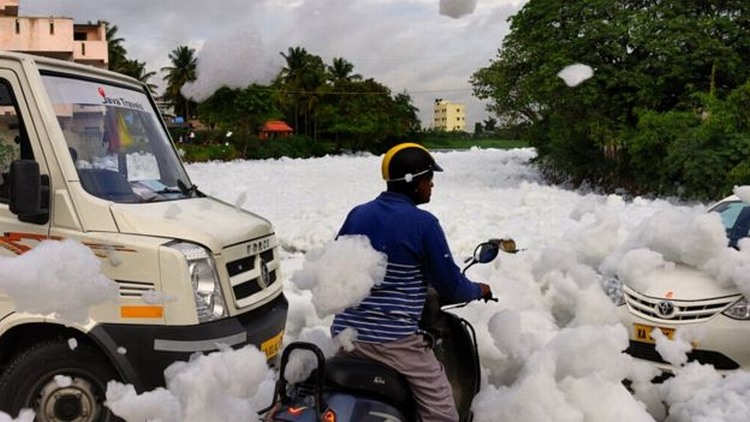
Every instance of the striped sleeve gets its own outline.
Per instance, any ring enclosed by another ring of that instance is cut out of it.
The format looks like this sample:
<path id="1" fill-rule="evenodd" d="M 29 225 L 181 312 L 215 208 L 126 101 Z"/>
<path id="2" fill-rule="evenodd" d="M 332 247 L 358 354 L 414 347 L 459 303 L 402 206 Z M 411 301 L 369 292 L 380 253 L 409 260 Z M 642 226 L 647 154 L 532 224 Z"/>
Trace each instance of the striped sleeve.
<path id="1" fill-rule="evenodd" d="M 371 294 L 356 307 L 346 309 L 335 317 L 332 327 L 332 332 L 334 336 L 347 328 L 354 328 L 357 332 L 357 341 L 368 342 L 386 342 L 396 340 L 416 332 L 418 328 L 418 323 L 424 305 L 426 290 L 423 273 L 420 266 L 388 263 L 385 278 L 381 284 L 373 287 Z"/>

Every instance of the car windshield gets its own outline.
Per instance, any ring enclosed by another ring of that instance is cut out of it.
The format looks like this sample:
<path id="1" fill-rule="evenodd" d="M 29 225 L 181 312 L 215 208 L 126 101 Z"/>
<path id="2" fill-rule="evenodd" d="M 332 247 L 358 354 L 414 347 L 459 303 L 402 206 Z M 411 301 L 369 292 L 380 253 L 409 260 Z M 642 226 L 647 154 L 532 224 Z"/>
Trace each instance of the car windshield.
<path id="1" fill-rule="evenodd" d="M 146 94 L 136 89 L 94 80 L 84 80 L 53 74 L 42 76 L 82 186 L 89 194 L 115 202 L 132 203 L 180 199 L 192 194 L 188 177 Z"/>
<path id="2" fill-rule="evenodd" d="M 750 229 L 750 204 L 737 200 L 724 202 L 717 205 L 711 210 L 720 214 L 722 222 L 725 228 L 727 236 L 729 239 L 729 246 L 737 248 L 737 242 L 741 239 L 748 236 Z"/>

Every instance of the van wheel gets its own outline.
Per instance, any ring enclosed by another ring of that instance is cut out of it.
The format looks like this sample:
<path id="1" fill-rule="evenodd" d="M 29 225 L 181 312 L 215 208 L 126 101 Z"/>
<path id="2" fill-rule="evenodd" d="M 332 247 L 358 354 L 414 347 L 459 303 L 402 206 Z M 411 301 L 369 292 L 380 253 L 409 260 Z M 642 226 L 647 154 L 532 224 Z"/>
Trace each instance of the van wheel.
<path id="1" fill-rule="evenodd" d="M 109 380 L 118 379 L 118 375 L 108 360 L 91 345 L 82 342 L 73 351 L 65 340 L 48 340 L 36 344 L 17 353 L 9 362 L 0 376 L 0 409 L 16 416 L 23 408 L 32 408 L 36 414 L 35 421 L 46 422 L 71 421 L 76 422 L 114 421 L 118 419 L 104 406 L 106 385 Z"/>

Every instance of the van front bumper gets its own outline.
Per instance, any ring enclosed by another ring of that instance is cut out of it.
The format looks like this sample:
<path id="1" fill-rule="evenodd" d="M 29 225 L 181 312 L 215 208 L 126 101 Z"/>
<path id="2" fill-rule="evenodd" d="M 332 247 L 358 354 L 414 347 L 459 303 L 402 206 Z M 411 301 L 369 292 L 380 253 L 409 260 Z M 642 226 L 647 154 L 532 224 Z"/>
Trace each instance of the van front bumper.
<path id="1" fill-rule="evenodd" d="M 125 383 L 133 384 L 138 392 L 147 391 L 165 385 L 163 370 L 176 361 L 187 361 L 193 353 L 206 353 L 219 350 L 221 344 L 237 349 L 249 345 L 254 345 L 265 352 L 271 364 L 275 363 L 285 327 L 288 310 L 288 301 L 281 293 L 277 298 L 261 307 L 237 316 L 192 326 L 170 326 L 126 324 L 100 324 L 94 327 L 90 334 L 99 344 L 113 363 Z"/>

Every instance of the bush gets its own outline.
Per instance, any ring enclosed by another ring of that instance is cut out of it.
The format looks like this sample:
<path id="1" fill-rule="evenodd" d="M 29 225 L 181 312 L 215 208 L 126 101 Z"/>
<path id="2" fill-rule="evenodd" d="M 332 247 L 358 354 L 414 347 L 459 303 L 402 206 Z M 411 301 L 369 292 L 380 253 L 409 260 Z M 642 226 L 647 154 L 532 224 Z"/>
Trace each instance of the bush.
<path id="1" fill-rule="evenodd" d="M 672 153 L 677 153 L 672 146 L 680 138 L 684 137 L 700 125 L 700 121 L 694 113 L 673 111 L 665 113 L 658 113 L 651 111 L 645 111 L 640 114 L 637 131 L 634 131 L 627 144 L 629 171 L 632 172 L 632 177 L 640 190 L 660 194 L 674 194 L 675 187 L 681 180 L 680 170 L 673 167 L 667 169 L 666 164 L 668 157 L 668 153 L 672 148 Z"/>
<path id="2" fill-rule="evenodd" d="M 750 184 L 750 138 L 750 133 L 746 124 L 747 118 L 748 90 L 746 86 L 740 88 L 723 101 L 708 95 L 695 96 L 697 102 L 692 110 L 657 113 L 652 111 L 641 113 L 637 130 L 627 142 L 630 169 L 641 190 L 663 195 L 677 195 L 683 198 L 706 200 L 719 198 L 731 192 L 733 185 Z"/>
<path id="3" fill-rule="evenodd" d="M 324 155 L 333 152 L 331 143 L 321 142 L 316 142 L 311 138 L 301 135 L 294 135 L 292 136 L 262 140 L 254 139 L 255 148 L 250 149 L 247 158 L 253 158 L 257 159 L 289 157 L 290 158 L 304 158 Z"/>
<path id="4" fill-rule="evenodd" d="M 746 185 L 750 185 L 750 162 L 742 162 L 733 167 L 729 172 L 727 176 L 727 187 L 730 187 Z"/>
<path id="5" fill-rule="evenodd" d="M 315 142 L 310 137 L 296 135 L 281 138 L 262 140 L 255 137 L 244 139 L 234 137 L 223 143 L 206 144 L 184 143 L 176 144 L 184 162 L 223 161 L 238 159 L 261 159 L 286 157 L 293 158 L 305 158 L 317 156 L 322 156 L 335 152 L 333 142 Z M 245 150 L 246 154 L 241 153 Z"/>
<path id="6" fill-rule="evenodd" d="M 200 145 L 182 143 L 177 145 L 178 150 L 184 162 L 200 162 L 220 160 L 221 161 L 229 161 L 240 157 L 233 145 L 229 144 L 198 144 Z"/>

